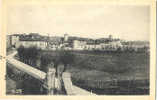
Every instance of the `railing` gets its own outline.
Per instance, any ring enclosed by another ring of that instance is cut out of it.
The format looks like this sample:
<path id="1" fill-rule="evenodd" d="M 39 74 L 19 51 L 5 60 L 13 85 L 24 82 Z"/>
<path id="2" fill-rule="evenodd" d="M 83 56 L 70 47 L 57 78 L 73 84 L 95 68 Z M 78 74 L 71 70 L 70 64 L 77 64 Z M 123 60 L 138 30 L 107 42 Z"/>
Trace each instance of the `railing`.
<path id="1" fill-rule="evenodd" d="M 19 61 L 14 59 L 15 58 L 9 58 L 8 60 L 7 58 L 7 63 L 14 65 L 12 66 L 30 75 L 39 80 L 41 80 L 45 79 L 46 75 L 47 74 L 43 72 L 30 66 Z"/>
<path id="2" fill-rule="evenodd" d="M 17 52 L 12 53 L 11 55 L 7 56 L 7 63 L 12 65 L 14 65 L 10 67 L 15 68 L 26 73 L 31 76 L 37 79 L 41 82 L 42 86 L 41 88 L 45 88 L 47 92 L 45 92 L 49 95 L 53 95 L 54 94 L 54 90 L 57 88 L 58 88 L 56 80 L 58 79 L 56 78 L 55 77 L 55 72 L 56 72 L 54 68 L 53 67 L 48 69 L 48 72 L 46 73 L 30 66 L 13 58 L 17 53 Z M 70 73 L 66 72 L 64 72 L 62 76 L 63 81 L 65 90 L 68 96 L 69 95 L 89 95 L 93 94 L 85 90 L 73 85 L 71 80 L 71 76 Z"/>
<path id="3" fill-rule="evenodd" d="M 11 54 L 12 55 L 7 56 L 7 63 L 8 63 L 14 66 L 10 66 L 13 67 L 28 74 L 29 75 L 37 79 L 41 82 L 42 85 L 43 83 L 42 88 L 45 88 L 47 90 L 47 94 L 53 94 L 53 91 L 55 87 L 55 70 L 54 68 L 50 68 L 47 73 L 46 73 L 35 68 L 33 68 L 33 67 L 23 63 L 24 62 L 21 62 L 13 58 L 17 53 L 18 52 L 15 52 Z"/>

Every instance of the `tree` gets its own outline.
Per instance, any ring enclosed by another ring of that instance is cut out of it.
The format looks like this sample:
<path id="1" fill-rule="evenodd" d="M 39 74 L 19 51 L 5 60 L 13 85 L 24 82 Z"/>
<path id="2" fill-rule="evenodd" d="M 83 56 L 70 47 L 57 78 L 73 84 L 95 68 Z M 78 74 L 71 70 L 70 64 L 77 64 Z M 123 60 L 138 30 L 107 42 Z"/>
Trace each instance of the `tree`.
<path id="1" fill-rule="evenodd" d="M 41 49 L 39 49 L 35 46 L 33 46 L 27 49 L 29 50 L 27 52 L 29 56 L 28 55 L 28 59 L 29 59 L 32 66 L 36 66 L 36 62 L 39 56 L 40 50 Z"/>
<path id="2" fill-rule="evenodd" d="M 20 60 L 27 64 L 29 64 L 33 66 L 37 65 L 36 64 L 36 62 L 39 56 L 40 50 L 41 49 L 39 49 L 35 46 L 30 47 L 28 48 L 24 48 L 24 46 L 21 46 L 17 49 Z"/>
<path id="3" fill-rule="evenodd" d="M 41 58 L 41 70 L 45 71 L 46 73 L 47 69 L 47 65 L 51 63 L 52 62 L 54 63 L 54 67 L 55 67 L 57 73 L 57 69 L 59 68 L 57 68 L 59 64 L 63 64 L 64 66 L 64 71 L 62 72 L 66 71 L 66 70 L 68 66 L 69 65 L 73 63 L 74 61 L 74 57 L 75 57 L 73 53 L 72 52 L 72 51 L 62 49 L 60 50 L 56 50 L 55 53 L 51 53 L 49 52 L 42 54 L 40 60 Z"/>
<path id="4" fill-rule="evenodd" d="M 41 63 L 40 69 L 45 72 L 47 72 L 48 66 L 49 64 L 53 62 L 54 62 L 54 64 L 55 67 L 56 65 L 55 64 L 57 63 L 55 62 L 54 61 L 54 57 L 55 58 L 52 54 L 46 53 L 44 54 L 42 54 L 40 59 Z"/>
<path id="5" fill-rule="evenodd" d="M 75 56 L 74 55 L 72 52 L 72 51 L 61 49 L 59 52 L 59 61 L 64 64 L 64 68 L 63 72 L 67 70 L 65 69 L 67 69 L 68 65 L 72 64 L 74 61 Z"/>
<path id="6" fill-rule="evenodd" d="M 21 61 L 24 61 L 24 46 L 21 45 L 17 50 L 18 52 L 19 57 Z"/>

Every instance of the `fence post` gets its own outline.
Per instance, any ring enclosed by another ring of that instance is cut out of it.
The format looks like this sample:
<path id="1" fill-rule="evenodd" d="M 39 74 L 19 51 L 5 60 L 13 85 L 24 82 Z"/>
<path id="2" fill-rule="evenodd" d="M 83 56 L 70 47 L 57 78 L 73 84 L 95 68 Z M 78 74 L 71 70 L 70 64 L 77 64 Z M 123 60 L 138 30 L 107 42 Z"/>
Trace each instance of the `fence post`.
<path id="1" fill-rule="evenodd" d="M 47 72 L 46 77 L 47 83 L 46 81 L 47 87 L 47 94 L 49 95 L 53 95 L 54 94 L 55 84 L 55 69 L 50 67 L 49 69 L 48 67 L 48 72 Z"/>

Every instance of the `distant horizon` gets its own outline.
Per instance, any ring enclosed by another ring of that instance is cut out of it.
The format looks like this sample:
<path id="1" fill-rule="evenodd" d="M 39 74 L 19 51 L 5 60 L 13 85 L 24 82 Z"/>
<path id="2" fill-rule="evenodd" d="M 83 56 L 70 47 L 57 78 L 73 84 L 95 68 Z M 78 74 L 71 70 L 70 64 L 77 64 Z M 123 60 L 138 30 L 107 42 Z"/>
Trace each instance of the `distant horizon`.
<path id="1" fill-rule="evenodd" d="M 70 35 L 71 36 L 78 36 L 80 37 L 95 38 L 93 39 L 107 37 L 108 35 L 112 35 L 113 37 L 122 39 L 124 40 L 149 41 L 150 25 L 150 7 L 146 5 L 100 5 L 94 4 L 96 5 L 52 5 L 54 6 L 48 5 L 34 5 L 36 6 L 28 5 L 23 5 L 15 6 L 17 5 L 8 6 L 7 27 L 7 33 L 12 33 L 10 34 L 17 33 L 39 33 L 42 35 L 46 35 L 55 36 L 62 36 L 66 33 Z"/>

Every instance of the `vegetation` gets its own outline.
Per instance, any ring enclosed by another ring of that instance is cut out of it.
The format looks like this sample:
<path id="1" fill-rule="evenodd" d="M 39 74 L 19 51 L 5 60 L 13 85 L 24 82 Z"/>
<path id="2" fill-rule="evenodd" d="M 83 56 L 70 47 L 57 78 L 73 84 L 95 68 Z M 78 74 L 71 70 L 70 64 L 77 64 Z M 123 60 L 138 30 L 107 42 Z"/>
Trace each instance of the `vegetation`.
<path id="1" fill-rule="evenodd" d="M 21 46 L 17 49 L 20 60 L 25 63 L 33 66 L 36 66 L 36 62 L 39 57 L 40 49 L 36 48 L 38 47 L 33 46 L 29 48 L 24 48 L 24 46 Z"/>
<path id="2" fill-rule="evenodd" d="M 39 80 L 36 79 L 32 77 L 26 73 L 23 72 L 15 68 L 10 67 L 14 65 L 8 64 L 7 65 L 7 76 L 6 81 L 7 81 L 6 83 L 7 89 L 6 93 L 9 94 L 14 95 L 12 94 L 16 94 L 16 92 L 12 92 L 13 90 L 17 91 L 16 90 L 20 89 L 22 93 L 17 93 L 19 96 L 19 94 L 26 95 L 30 95 L 41 94 L 40 89 L 40 84 Z"/>
<path id="3" fill-rule="evenodd" d="M 140 87 L 144 88 L 145 87 L 149 88 L 149 54 L 147 53 L 139 53 L 133 52 L 135 53 L 131 53 L 127 52 L 129 53 L 104 53 L 104 54 L 100 56 L 100 53 L 98 56 L 94 54 L 78 55 L 77 56 L 73 65 L 74 67 L 69 68 L 68 71 L 72 73 L 72 78 L 73 84 L 74 84 L 82 88 L 89 90 L 91 90 L 96 93 L 101 94 L 132 94 L 130 93 L 135 94 L 138 92 L 140 94 L 148 94 L 149 90 L 149 89 L 144 90 L 144 89 L 139 90 L 139 86 Z M 109 92 L 109 90 L 113 90 L 116 89 L 116 91 L 113 91 Z M 146 80 L 148 82 L 142 82 L 142 80 Z M 126 87 L 128 86 L 135 86 L 133 87 Z M 117 86 L 114 89 L 113 86 Z M 125 83 L 122 81 L 126 81 Z M 108 89 L 105 88 L 108 87 Z M 131 90 L 130 91 L 130 92 L 127 91 Z M 133 81 L 134 83 L 131 82 Z M 107 84 L 109 85 L 104 85 Z M 108 91 L 103 91 L 106 90 Z"/>
<path id="4" fill-rule="evenodd" d="M 73 62 L 75 57 L 74 54 L 71 53 L 71 51 L 66 51 L 68 50 L 60 49 L 62 50 L 57 50 L 54 54 L 53 52 L 49 53 L 51 52 L 46 52 L 41 55 L 41 70 L 45 71 L 46 73 L 47 69 L 48 68 L 46 68 L 48 64 L 50 64 L 52 61 L 54 64 L 54 66 L 56 69 L 57 70 L 58 65 L 62 63 L 63 65 L 64 63 L 64 72 L 66 70 L 67 66 Z"/>
<path id="5" fill-rule="evenodd" d="M 60 63 L 65 65 L 64 66 L 64 71 L 68 71 L 71 72 L 72 76 L 72 80 L 74 84 L 80 87 L 88 90 L 92 90 L 94 92 L 101 94 L 116 94 L 112 91 L 108 93 L 103 90 L 107 87 L 110 88 L 107 90 L 111 90 L 112 86 L 117 86 L 118 92 L 116 89 L 116 93 L 119 94 L 129 93 L 130 92 L 125 92 L 129 90 L 133 93 L 134 93 L 139 90 L 139 91 L 143 91 L 143 88 L 142 90 L 136 89 L 142 86 L 139 86 L 142 84 L 143 87 L 149 87 L 149 53 L 147 52 L 131 52 L 127 51 L 123 52 L 119 52 L 105 51 L 107 52 L 101 51 L 71 51 L 63 50 L 65 49 L 54 51 L 41 51 L 37 49 L 33 49 L 39 53 L 34 52 L 35 53 L 36 57 L 35 58 L 31 57 L 27 58 L 30 59 L 39 59 L 40 57 L 40 68 L 41 70 L 46 72 L 47 70 L 48 65 L 52 62 L 54 63 L 54 67 L 55 67 L 57 71 L 57 68 Z M 25 52 L 27 53 L 23 53 L 23 51 L 28 50 L 33 50 L 31 49 L 27 49 L 23 47 L 20 47 L 20 49 L 18 49 L 20 59 L 22 59 L 25 63 L 25 59 L 26 59 L 28 55 L 32 55 L 33 51 L 32 53 Z M 136 86 L 134 87 L 129 87 L 129 88 L 125 86 L 126 84 L 127 86 L 128 82 L 122 82 L 128 79 L 133 81 L 129 82 L 130 86 Z M 104 84 L 109 80 L 110 81 L 108 86 Z M 143 82 L 141 80 L 146 80 L 148 82 L 140 83 L 141 82 Z M 118 80 L 116 84 L 113 81 Z M 142 94 L 148 93 L 148 88 L 145 93 Z M 27 54 L 27 56 L 23 58 L 23 56 Z M 139 82 L 136 80 L 140 80 Z M 95 90 L 100 90 L 98 91 Z"/>
<path id="6" fill-rule="evenodd" d="M 40 59 L 40 69 L 45 72 L 47 72 L 47 68 L 49 64 L 53 62 L 54 64 L 54 66 L 56 69 L 57 70 L 58 65 L 62 63 L 63 65 L 64 63 L 64 71 L 65 71 L 68 65 L 72 64 L 72 61 L 73 63 L 75 57 L 73 53 L 70 52 L 72 51 L 63 50 L 65 49 L 58 50 L 54 53 L 41 53 L 41 50 L 36 47 L 25 48 L 22 46 L 20 46 L 17 51 L 18 51 L 18 54 L 21 61 L 27 64 L 31 65 L 35 67 L 38 59 Z"/>
<path id="7" fill-rule="evenodd" d="M 49 67 L 55 67 L 56 69 L 56 75 L 57 77 L 61 77 L 62 73 L 62 72 L 66 71 L 66 69 L 70 63 L 71 65 L 74 59 L 74 55 L 69 51 L 63 50 L 65 49 L 57 50 L 53 55 L 50 53 L 43 53 L 41 54 L 40 50 L 39 50 L 35 47 L 25 48 L 21 46 L 18 50 L 19 58 L 24 62 L 31 65 L 35 65 L 37 61 L 37 59 L 40 59 L 40 70 L 41 70 L 47 73 Z M 32 89 L 35 91 L 30 90 L 33 88 L 38 86 L 37 80 L 33 80 L 32 78 L 29 78 L 28 83 L 24 84 L 26 83 L 23 84 L 24 88 L 25 95 L 26 94 L 31 92 L 33 93 L 37 93 L 36 89 Z M 62 69 L 61 71 L 61 66 L 59 69 L 60 64 L 63 64 Z M 58 89 L 57 92 L 62 92 L 62 87 L 59 91 Z M 32 84 L 28 85 L 26 84 L 30 83 Z M 61 83 L 60 86 L 61 88 Z"/>

